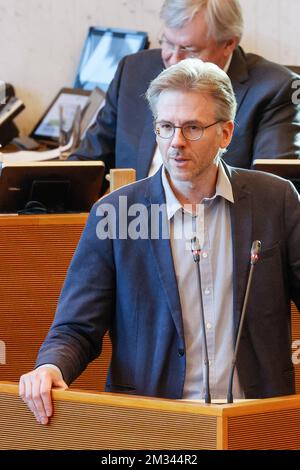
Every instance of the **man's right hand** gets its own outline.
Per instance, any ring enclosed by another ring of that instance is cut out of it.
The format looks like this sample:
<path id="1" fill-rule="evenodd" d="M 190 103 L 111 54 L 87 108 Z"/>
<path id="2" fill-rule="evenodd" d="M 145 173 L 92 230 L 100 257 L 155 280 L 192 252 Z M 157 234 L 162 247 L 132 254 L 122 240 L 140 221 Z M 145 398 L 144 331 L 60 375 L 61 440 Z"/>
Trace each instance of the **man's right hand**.
<path id="1" fill-rule="evenodd" d="M 53 409 L 51 393 L 51 389 L 54 387 L 64 389 L 68 388 L 67 384 L 64 381 L 61 373 L 58 368 L 51 367 L 44 365 L 46 366 L 41 366 L 35 370 L 21 376 L 19 384 L 19 394 L 28 407 L 33 413 L 37 421 L 41 424 L 47 424 L 49 419 L 53 413 Z"/>

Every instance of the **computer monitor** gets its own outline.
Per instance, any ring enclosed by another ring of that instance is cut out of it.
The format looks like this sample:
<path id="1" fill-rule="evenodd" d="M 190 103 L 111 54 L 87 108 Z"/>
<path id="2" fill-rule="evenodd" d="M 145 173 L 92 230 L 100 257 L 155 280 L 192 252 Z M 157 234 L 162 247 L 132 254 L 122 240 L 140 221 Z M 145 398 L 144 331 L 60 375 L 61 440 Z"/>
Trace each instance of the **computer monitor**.
<path id="1" fill-rule="evenodd" d="M 87 90 L 63 87 L 59 92 L 49 106 L 31 132 L 30 137 L 36 140 L 40 143 L 45 144 L 49 147 L 58 147 L 60 142 L 61 125 L 66 134 L 71 133 L 73 128 L 75 115 L 78 107 L 80 108 L 81 116 L 79 135 L 79 140 L 83 139 L 88 128 L 93 124 L 100 109 L 104 104 L 106 94 L 96 87 L 92 92 Z M 62 124 L 60 121 L 62 116 Z M 61 117 L 61 111 L 63 114 Z"/>
<path id="2" fill-rule="evenodd" d="M 146 32 L 108 28 L 91 27 L 89 31 L 83 48 L 79 65 L 76 75 L 74 86 L 76 88 L 82 88 L 86 90 L 92 90 L 98 86 L 102 91 L 106 92 L 110 83 L 113 78 L 120 60 L 126 55 L 134 53 L 147 48 L 149 44 L 148 40 L 148 36 Z"/>
<path id="3" fill-rule="evenodd" d="M 63 126 L 65 130 L 71 129 L 78 105 L 83 113 L 89 103 L 90 92 L 85 90 L 69 88 L 62 88 L 55 97 L 38 122 L 35 126 L 30 135 L 30 137 L 49 146 L 50 147 L 59 145 L 60 131 L 60 127 L 62 124 L 60 121 L 60 109 L 63 108 Z"/>
<path id="4" fill-rule="evenodd" d="M 253 163 L 253 169 L 266 172 L 271 173 L 291 181 L 295 186 L 298 192 L 300 193 L 300 159 L 256 159 Z"/>
<path id="5" fill-rule="evenodd" d="M 31 214 L 36 213 L 62 213 L 89 212 L 93 204 L 99 199 L 104 175 L 104 163 L 100 161 L 87 162 L 79 161 L 49 161 L 45 162 L 36 162 L 5 164 L 2 168 L 0 178 L 0 213 L 7 213 Z"/>

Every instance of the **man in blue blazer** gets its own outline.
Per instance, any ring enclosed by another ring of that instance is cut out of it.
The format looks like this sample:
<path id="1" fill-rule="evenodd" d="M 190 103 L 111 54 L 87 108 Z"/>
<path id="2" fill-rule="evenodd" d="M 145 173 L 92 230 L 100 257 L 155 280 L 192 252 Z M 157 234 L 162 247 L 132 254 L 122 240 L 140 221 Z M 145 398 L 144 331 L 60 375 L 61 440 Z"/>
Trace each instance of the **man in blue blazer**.
<path id="1" fill-rule="evenodd" d="M 203 312 L 210 365 L 210 384 L 213 398 L 225 398 L 233 350 L 249 273 L 252 240 L 260 240 L 262 244 L 261 258 L 255 268 L 238 356 L 234 388 L 234 397 L 259 398 L 295 393 L 294 375 L 291 357 L 290 306 L 291 298 L 300 307 L 300 198 L 290 182 L 264 173 L 228 167 L 221 158 L 232 137 L 236 104 L 232 87 L 227 74 L 215 65 L 195 59 L 187 59 L 163 71 L 150 85 L 147 95 L 155 121 L 155 135 L 165 164 L 155 175 L 116 191 L 96 203 L 92 210 L 67 275 L 53 324 L 37 358 L 36 369 L 20 378 L 20 394 L 40 422 L 46 424 L 52 413 L 51 386 L 67 387 L 101 351 L 102 337 L 109 330 L 112 343 L 112 359 L 107 380 L 107 391 L 171 398 L 202 398 L 205 390 L 203 345 L 204 333 L 200 320 Z M 195 238 L 199 245 L 201 289 L 197 288 L 197 268 L 191 252 L 191 241 Z"/>
<path id="2" fill-rule="evenodd" d="M 164 68 L 174 64 L 187 57 L 197 57 L 203 60 L 215 63 L 227 72 L 231 80 L 238 104 L 235 130 L 232 141 L 224 158 L 229 164 L 244 168 L 250 168 L 255 158 L 300 158 L 300 106 L 292 97 L 296 90 L 291 86 L 297 76 L 285 68 L 254 54 L 246 54 L 238 45 L 242 35 L 243 23 L 242 15 L 238 0 L 166 0 L 162 8 L 161 15 L 164 25 L 163 33 L 161 37 L 161 49 L 148 50 L 127 57 L 121 61 L 107 94 L 105 106 L 98 116 L 96 123 L 92 126 L 78 150 L 70 159 L 92 159 L 103 160 L 108 171 L 112 168 L 136 168 L 138 180 L 154 173 L 162 163 L 152 130 L 152 116 L 143 97 L 150 83 Z"/>

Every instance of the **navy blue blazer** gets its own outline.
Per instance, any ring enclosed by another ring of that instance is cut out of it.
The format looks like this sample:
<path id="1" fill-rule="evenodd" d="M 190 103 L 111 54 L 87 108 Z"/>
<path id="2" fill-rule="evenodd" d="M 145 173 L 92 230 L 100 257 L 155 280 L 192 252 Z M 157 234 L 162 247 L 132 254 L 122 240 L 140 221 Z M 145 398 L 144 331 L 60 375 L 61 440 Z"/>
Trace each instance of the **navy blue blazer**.
<path id="1" fill-rule="evenodd" d="M 107 381 L 107 391 L 160 397 L 181 398 L 185 379 L 185 347 L 181 308 L 169 239 L 99 239 L 97 235 L 105 219 L 99 214 L 111 207 L 125 215 L 127 206 L 141 202 L 145 207 L 147 222 L 152 204 L 165 204 L 165 197 L 161 181 L 161 171 L 152 177 L 128 186 L 112 193 L 94 206 L 69 269 L 59 302 L 54 322 L 39 353 L 37 364 L 54 363 L 61 369 L 66 382 L 70 383 L 81 373 L 89 362 L 100 354 L 103 335 L 109 330 L 113 348 L 112 361 Z M 252 241 L 257 239 L 262 241 L 261 261 L 256 265 L 237 363 L 240 381 L 247 398 L 276 396 L 294 393 L 294 374 L 291 359 L 290 304 L 292 298 L 300 308 L 300 206 L 298 194 L 290 183 L 280 178 L 259 172 L 228 168 L 235 201 L 231 206 L 233 253 L 234 318 L 236 326 L 239 322 L 249 269 L 249 258 Z M 129 223 L 135 218 L 128 217 Z"/>
<path id="2" fill-rule="evenodd" d="M 235 130 L 232 141 L 224 158 L 228 164 L 243 168 L 250 168 L 254 158 L 300 158 L 300 106 L 292 104 L 292 93 L 296 91 L 290 86 L 297 76 L 288 70 L 257 55 L 247 54 L 239 47 L 234 52 L 228 74 L 231 79 L 238 105 Z M 138 179 L 147 177 L 156 145 L 153 127 L 153 118 L 144 96 L 149 84 L 164 68 L 160 49 L 143 51 L 126 57 L 121 62 L 107 94 L 105 107 L 99 114 L 96 122 L 87 133 L 86 137 L 79 149 L 70 159 L 90 159 L 103 160 L 108 170 L 112 168 L 136 168 Z"/>

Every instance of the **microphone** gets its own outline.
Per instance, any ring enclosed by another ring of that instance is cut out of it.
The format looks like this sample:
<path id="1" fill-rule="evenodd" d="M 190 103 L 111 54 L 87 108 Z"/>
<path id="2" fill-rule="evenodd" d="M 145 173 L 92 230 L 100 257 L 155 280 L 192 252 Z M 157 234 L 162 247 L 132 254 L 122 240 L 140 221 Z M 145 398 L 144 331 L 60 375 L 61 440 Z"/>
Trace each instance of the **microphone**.
<path id="1" fill-rule="evenodd" d="M 241 316 L 238 328 L 237 334 L 231 367 L 230 376 L 228 385 L 227 398 L 227 403 L 233 403 L 233 392 L 232 394 L 234 372 L 236 365 L 236 361 L 240 340 L 242 330 L 244 322 L 246 310 L 247 308 L 249 295 L 252 282 L 253 273 L 255 264 L 259 261 L 259 258 L 261 250 L 261 242 L 258 240 L 254 240 L 252 244 L 250 256 L 250 270 L 247 283 L 246 291 L 243 304 Z"/>
<path id="2" fill-rule="evenodd" d="M 194 261 L 197 265 L 196 268 L 197 273 L 198 289 L 200 299 L 201 313 L 201 322 L 203 334 L 204 344 L 204 357 L 205 375 L 204 379 L 205 389 L 205 403 L 207 404 L 211 403 L 211 399 L 209 379 L 209 367 L 208 352 L 205 325 L 204 311 L 203 304 L 201 283 L 200 264 L 199 266 L 201 249 L 199 241 L 197 237 L 194 237 L 191 241 L 191 249 L 193 256 Z"/>

